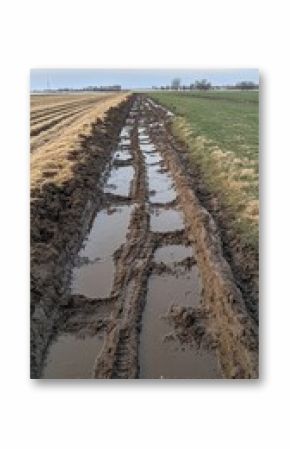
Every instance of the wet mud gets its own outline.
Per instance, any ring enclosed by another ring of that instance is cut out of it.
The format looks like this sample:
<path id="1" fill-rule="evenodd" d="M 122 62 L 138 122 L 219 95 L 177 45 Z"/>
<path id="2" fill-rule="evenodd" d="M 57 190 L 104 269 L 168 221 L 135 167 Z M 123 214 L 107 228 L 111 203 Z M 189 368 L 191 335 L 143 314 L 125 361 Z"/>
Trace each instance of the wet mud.
<path id="1" fill-rule="evenodd" d="M 118 207 L 105 209 L 98 212 L 94 221 L 92 227 L 83 247 L 79 253 L 77 266 L 73 269 L 72 278 L 71 290 L 73 294 L 81 294 L 89 298 L 102 298 L 110 296 L 113 286 L 115 270 L 114 254 L 125 242 L 132 210 L 132 206 L 123 205 Z"/>
<path id="2" fill-rule="evenodd" d="M 50 302 L 50 317 L 54 325 L 49 329 L 41 347 L 32 358 L 32 371 L 36 377 L 48 378 L 178 379 L 242 378 L 257 377 L 257 354 L 254 325 L 243 307 L 243 299 L 233 280 L 230 268 L 224 260 L 219 245 L 218 232 L 209 215 L 200 205 L 186 179 L 186 175 L 167 136 L 166 124 L 172 114 L 145 97 L 133 96 L 123 107 L 122 124 L 110 145 L 109 157 L 103 159 L 102 168 L 93 189 L 89 182 L 89 200 L 83 203 L 82 221 L 78 226 L 74 249 L 68 248 L 68 256 L 58 277 L 62 284 L 62 293 L 54 296 L 54 300 Z M 40 342 L 40 329 L 45 332 L 46 315 L 43 307 L 35 307 L 34 315 L 35 335 L 34 347 Z"/>
<path id="3" fill-rule="evenodd" d="M 186 309 L 191 306 L 195 307 L 200 305 L 202 285 L 197 266 L 195 265 L 189 268 L 175 266 L 172 273 L 153 274 L 149 277 L 145 308 L 143 314 L 140 341 L 140 378 L 177 378 L 181 379 L 200 378 L 221 378 L 215 353 L 207 347 L 199 346 L 193 338 L 187 344 L 181 340 L 172 328 L 172 323 L 168 317 L 171 308 L 175 304 Z M 178 255 L 180 257 L 180 251 L 176 248 Z"/>

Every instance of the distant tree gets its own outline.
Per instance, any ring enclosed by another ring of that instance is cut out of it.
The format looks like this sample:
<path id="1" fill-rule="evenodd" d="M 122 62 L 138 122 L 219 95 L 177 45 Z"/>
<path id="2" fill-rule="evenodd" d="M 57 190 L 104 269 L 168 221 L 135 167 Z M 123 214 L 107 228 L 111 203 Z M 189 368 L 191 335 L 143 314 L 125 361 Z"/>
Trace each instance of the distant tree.
<path id="1" fill-rule="evenodd" d="M 251 81 L 243 81 L 238 83 L 234 86 L 238 89 L 244 90 L 248 90 L 257 89 L 258 87 L 258 85 Z"/>
<path id="2" fill-rule="evenodd" d="M 202 90 L 209 90 L 211 87 L 211 83 L 206 80 L 207 79 L 203 79 L 201 80 L 197 80 L 194 85 L 195 89 Z"/>
<path id="3" fill-rule="evenodd" d="M 174 90 L 178 90 L 180 86 L 181 82 L 180 78 L 175 78 L 172 80 L 171 87 Z"/>

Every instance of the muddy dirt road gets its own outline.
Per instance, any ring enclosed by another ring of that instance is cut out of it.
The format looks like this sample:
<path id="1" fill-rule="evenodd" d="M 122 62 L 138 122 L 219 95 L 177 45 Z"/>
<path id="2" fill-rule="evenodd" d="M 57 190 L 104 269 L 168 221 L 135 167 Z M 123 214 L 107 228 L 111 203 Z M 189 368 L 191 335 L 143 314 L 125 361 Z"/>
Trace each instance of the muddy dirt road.
<path id="1" fill-rule="evenodd" d="M 193 378 L 257 378 L 257 329 L 246 309 L 244 299 L 236 286 L 229 266 L 223 257 L 218 231 L 210 215 L 199 204 L 180 158 L 180 150 L 168 130 L 170 113 L 144 96 L 136 96 L 120 133 L 118 142 L 99 181 L 98 209 L 85 226 L 85 237 L 69 271 L 69 285 L 61 309 L 57 310 L 52 336 L 43 351 L 42 363 L 35 370 L 41 378 L 113 378 L 117 379 L 140 378 L 188 379 Z"/>

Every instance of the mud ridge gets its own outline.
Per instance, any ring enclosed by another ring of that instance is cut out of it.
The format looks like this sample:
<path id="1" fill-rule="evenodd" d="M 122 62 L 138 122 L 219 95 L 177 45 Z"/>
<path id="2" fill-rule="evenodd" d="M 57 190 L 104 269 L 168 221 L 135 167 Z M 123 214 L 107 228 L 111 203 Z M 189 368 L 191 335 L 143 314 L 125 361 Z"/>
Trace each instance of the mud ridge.
<path id="1" fill-rule="evenodd" d="M 111 317 L 110 328 L 105 337 L 103 348 L 96 361 L 92 377 L 99 378 L 106 378 L 125 379 L 138 377 L 138 359 L 139 325 L 142 312 L 142 303 L 145 295 L 148 272 L 154 249 L 154 242 L 152 236 L 149 232 L 149 214 L 145 204 L 147 197 L 144 160 L 139 150 L 136 121 L 131 137 L 132 141 L 133 162 L 135 169 L 135 175 L 131 190 L 135 205 L 135 209 L 132 215 L 129 228 L 128 239 L 118 253 L 118 257 L 116 261 L 116 273 L 113 291 L 118 297 L 115 309 Z"/>

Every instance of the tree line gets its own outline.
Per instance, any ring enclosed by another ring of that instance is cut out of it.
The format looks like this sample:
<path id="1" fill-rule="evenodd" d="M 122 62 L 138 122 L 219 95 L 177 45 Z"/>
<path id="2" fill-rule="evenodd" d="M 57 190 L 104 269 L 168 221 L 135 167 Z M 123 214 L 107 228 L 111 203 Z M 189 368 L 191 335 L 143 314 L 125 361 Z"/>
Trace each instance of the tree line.
<path id="1" fill-rule="evenodd" d="M 248 90 L 258 89 L 259 85 L 251 81 L 243 81 L 239 82 L 234 85 L 218 86 L 213 86 L 209 81 L 205 79 L 197 80 L 195 82 L 188 85 L 181 85 L 181 78 L 174 78 L 171 83 L 171 85 L 161 86 L 159 88 L 156 86 L 152 86 L 152 89 L 171 90 L 202 90 L 219 89 L 223 88 L 227 89 Z"/>

